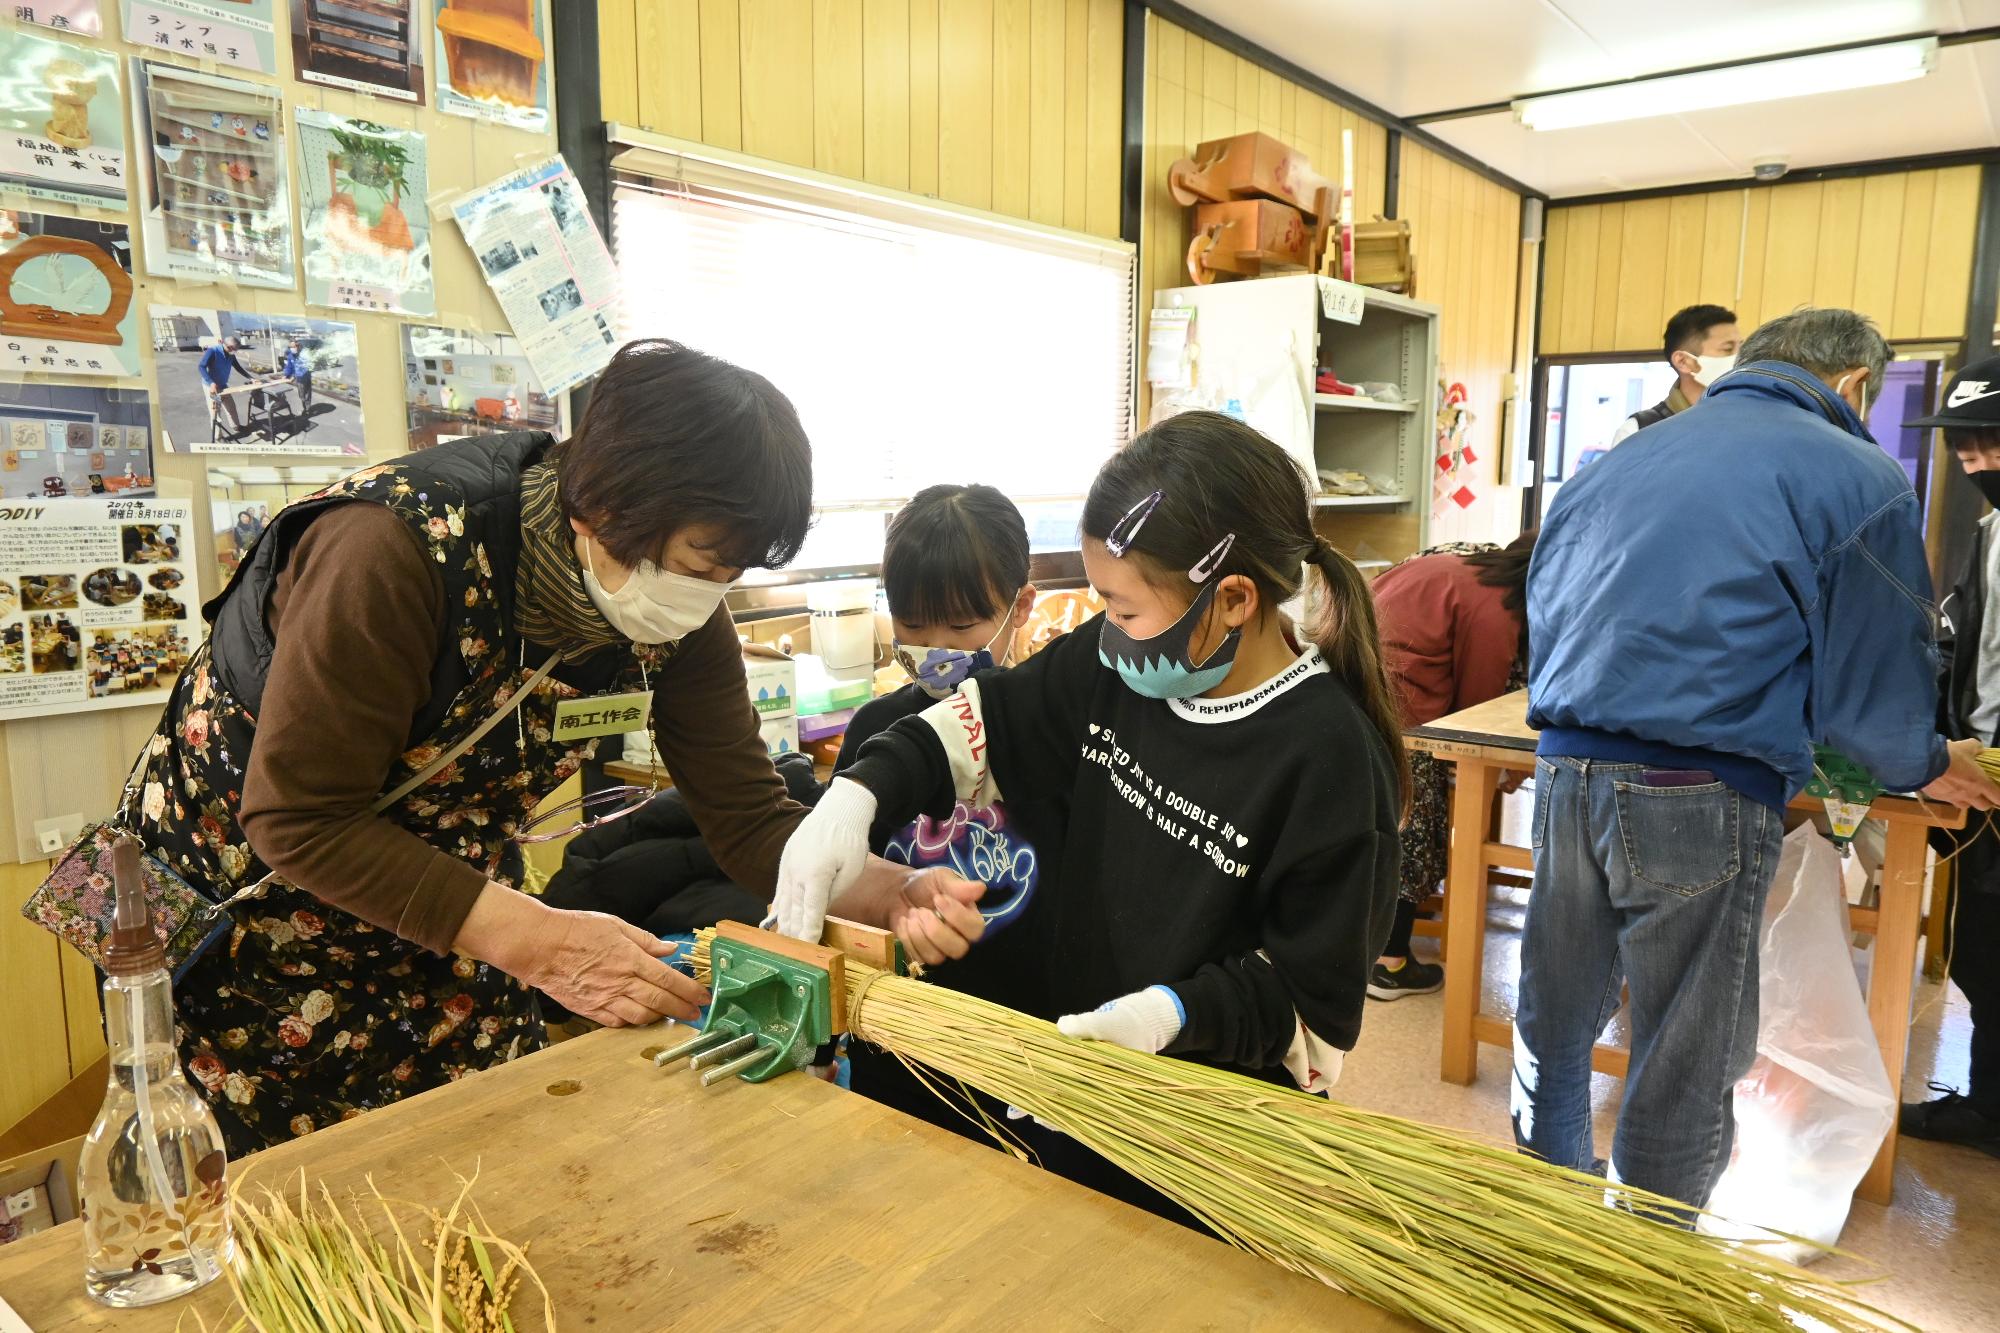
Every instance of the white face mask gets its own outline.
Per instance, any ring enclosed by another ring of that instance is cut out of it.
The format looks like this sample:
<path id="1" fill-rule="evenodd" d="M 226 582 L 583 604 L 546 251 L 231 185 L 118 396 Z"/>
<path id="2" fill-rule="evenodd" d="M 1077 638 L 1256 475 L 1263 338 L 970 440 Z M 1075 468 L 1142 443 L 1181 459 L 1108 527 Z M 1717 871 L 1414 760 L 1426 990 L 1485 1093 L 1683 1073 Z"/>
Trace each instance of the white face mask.
<path id="1" fill-rule="evenodd" d="M 592 542 L 585 540 L 584 585 L 593 603 L 614 629 L 636 643 L 650 645 L 677 641 L 707 622 L 735 582 L 720 582 L 677 574 L 659 568 L 650 561 L 642 561 L 616 593 L 607 592 L 596 577 L 591 559 Z"/>
<path id="2" fill-rule="evenodd" d="M 1695 355 L 1699 367 L 1690 376 L 1705 389 L 1721 376 L 1735 367 L 1737 359 L 1734 355 L 1724 356 L 1707 356 Z"/>

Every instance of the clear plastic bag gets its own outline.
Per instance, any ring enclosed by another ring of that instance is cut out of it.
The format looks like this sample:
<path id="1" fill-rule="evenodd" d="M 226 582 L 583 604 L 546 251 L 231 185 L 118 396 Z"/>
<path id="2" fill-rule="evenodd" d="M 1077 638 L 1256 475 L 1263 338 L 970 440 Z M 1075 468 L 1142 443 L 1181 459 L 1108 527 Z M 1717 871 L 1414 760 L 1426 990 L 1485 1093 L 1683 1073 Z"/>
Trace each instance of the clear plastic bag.
<path id="1" fill-rule="evenodd" d="M 1760 1017 L 1757 1060 L 1734 1090 L 1736 1133 L 1732 1158 L 1710 1200 L 1702 1230 L 1752 1239 L 1768 1228 L 1829 1245 L 1838 1240 L 1855 1189 L 1881 1146 L 1897 1108 L 1850 958 L 1841 855 L 1808 824 L 1787 835 L 1766 907 L 1760 944 Z M 1795 1261 L 1808 1261 L 1819 1253 L 1809 1247 L 1785 1245 L 1776 1252 Z"/>

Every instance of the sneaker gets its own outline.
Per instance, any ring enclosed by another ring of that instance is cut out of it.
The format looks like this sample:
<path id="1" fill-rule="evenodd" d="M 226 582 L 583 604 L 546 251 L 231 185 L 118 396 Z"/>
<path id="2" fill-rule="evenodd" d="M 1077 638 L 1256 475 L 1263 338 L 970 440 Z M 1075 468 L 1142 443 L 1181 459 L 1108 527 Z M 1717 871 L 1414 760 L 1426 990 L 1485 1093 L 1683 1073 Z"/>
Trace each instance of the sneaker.
<path id="1" fill-rule="evenodd" d="M 1956 1090 L 1932 1082 L 1931 1089 L 1945 1095 L 1931 1101 L 1903 1104 L 1899 1116 L 1899 1132 L 1912 1137 L 1973 1147 L 2000 1158 L 2000 1118 L 1986 1114 Z"/>
<path id="2" fill-rule="evenodd" d="M 1411 956 L 1400 967 L 1393 969 L 1378 961 L 1373 967 L 1367 990 L 1370 997 L 1378 1000 L 1393 1001 L 1407 996 L 1435 993 L 1444 985 L 1444 970 L 1441 965 L 1424 963 Z"/>

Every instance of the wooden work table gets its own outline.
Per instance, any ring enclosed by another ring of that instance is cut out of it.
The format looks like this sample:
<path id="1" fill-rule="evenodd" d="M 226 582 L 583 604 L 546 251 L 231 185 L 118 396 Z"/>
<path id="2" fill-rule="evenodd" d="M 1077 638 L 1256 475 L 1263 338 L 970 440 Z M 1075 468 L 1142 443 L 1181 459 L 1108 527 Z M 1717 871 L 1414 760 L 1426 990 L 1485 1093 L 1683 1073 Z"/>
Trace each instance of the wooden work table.
<path id="1" fill-rule="evenodd" d="M 453 1173 L 479 1173 L 474 1197 L 497 1232 L 523 1243 L 552 1292 L 559 1328 L 610 1333 L 669 1327 L 939 1329 L 1012 1328 L 1409 1330 L 1415 1326 L 1345 1294 L 804 1075 L 703 1089 L 692 1074 L 657 1070 L 645 1053 L 686 1038 L 686 1028 L 603 1030 L 259 1154 L 230 1170 L 278 1187 L 302 1168 L 341 1194 L 371 1178 L 386 1196 L 445 1204 L 457 1193 Z M 191 1298 L 140 1311 L 108 1311 L 83 1296 L 80 1224 L 70 1223 L 0 1249 L 0 1293 L 38 1333 L 100 1328 L 166 1333 L 197 1309 L 214 1329 L 228 1326 L 226 1281 Z M 525 1283 L 516 1311 L 540 1308 Z"/>
<path id="2" fill-rule="evenodd" d="M 1445 1018 L 1441 1078 L 1466 1085 L 1476 1080 L 1479 1043 L 1512 1048 L 1510 1022 L 1481 1012 L 1488 873 L 1494 867 L 1532 873 L 1532 850 L 1499 842 L 1493 826 L 1494 800 L 1503 774 L 1533 772 L 1538 733 L 1527 724 L 1527 692 L 1521 690 L 1406 732 L 1407 745 L 1456 766 L 1445 909 Z M 1900 1090 L 1906 1057 L 1914 975 L 1920 938 L 1928 829 L 1964 827 L 1964 812 L 1954 807 L 1887 796 L 1875 800 L 1868 817 L 1885 822 L 1886 840 L 1879 908 L 1850 910 L 1854 925 L 1874 931 L 1878 948 L 1870 974 L 1868 1011 L 1892 1089 Z M 1894 1122 L 1857 1195 L 1883 1205 L 1890 1201 L 1898 1134 Z M 1624 1077 L 1628 1053 L 1620 1047 L 1599 1045 L 1592 1064 L 1598 1071 Z M 1823 813 L 1821 801 L 1802 795 L 1791 804 L 1794 810 Z"/>

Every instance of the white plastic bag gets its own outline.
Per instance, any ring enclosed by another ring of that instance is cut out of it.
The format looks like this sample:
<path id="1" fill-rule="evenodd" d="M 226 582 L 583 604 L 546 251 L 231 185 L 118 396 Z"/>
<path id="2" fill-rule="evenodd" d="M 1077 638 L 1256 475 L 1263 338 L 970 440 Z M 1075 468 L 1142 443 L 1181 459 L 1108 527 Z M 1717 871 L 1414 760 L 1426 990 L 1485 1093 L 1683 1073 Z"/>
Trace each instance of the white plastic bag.
<path id="1" fill-rule="evenodd" d="M 1850 959 L 1840 854 L 1808 824 L 1787 835 L 1767 904 L 1760 947 L 1761 1002 L 1757 1060 L 1733 1091 L 1736 1131 L 1732 1159 L 1712 1195 L 1702 1230 L 1752 1238 L 1763 1227 L 1831 1245 L 1838 1240 L 1853 1194 L 1890 1127 L 1897 1108 Z M 1800 1246 L 1784 1246 L 1777 1251 L 1794 1260 L 1809 1260 L 1819 1252 Z"/>

